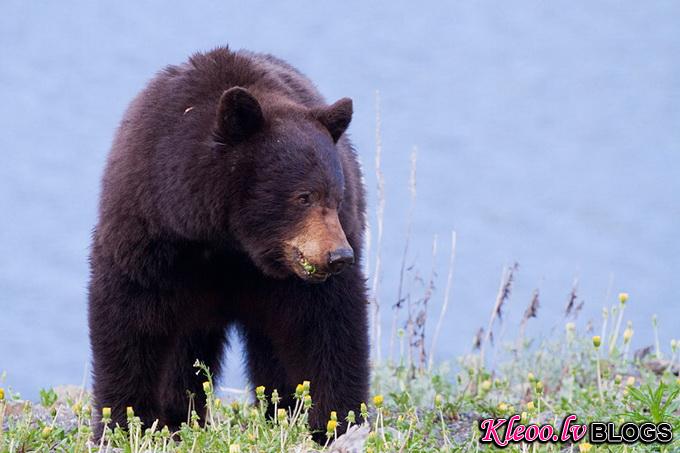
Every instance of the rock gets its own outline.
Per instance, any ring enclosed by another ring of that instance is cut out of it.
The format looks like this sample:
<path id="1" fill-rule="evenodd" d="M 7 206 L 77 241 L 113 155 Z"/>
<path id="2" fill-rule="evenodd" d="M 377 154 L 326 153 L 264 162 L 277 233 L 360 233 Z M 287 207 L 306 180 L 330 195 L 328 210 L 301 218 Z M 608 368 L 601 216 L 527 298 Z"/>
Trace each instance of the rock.
<path id="1" fill-rule="evenodd" d="M 61 385 L 53 388 L 54 392 L 58 395 L 57 404 L 70 405 L 76 401 L 80 401 L 87 396 L 86 390 L 80 386 L 74 385 Z"/>
<path id="2" fill-rule="evenodd" d="M 364 446 L 368 437 L 370 429 L 366 423 L 360 426 L 358 425 L 353 426 L 344 434 L 338 437 L 329 447 L 328 451 L 332 453 L 358 453 L 364 451 Z"/>
<path id="3" fill-rule="evenodd" d="M 653 359 L 646 361 L 643 365 L 650 370 L 656 374 L 659 375 L 663 374 L 668 368 L 672 366 L 672 367 L 669 371 L 674 375 L 678 376 L 680 372 L 680 365 L 676 364 L 672 365 L 671 361 L 662 359 Z"/>

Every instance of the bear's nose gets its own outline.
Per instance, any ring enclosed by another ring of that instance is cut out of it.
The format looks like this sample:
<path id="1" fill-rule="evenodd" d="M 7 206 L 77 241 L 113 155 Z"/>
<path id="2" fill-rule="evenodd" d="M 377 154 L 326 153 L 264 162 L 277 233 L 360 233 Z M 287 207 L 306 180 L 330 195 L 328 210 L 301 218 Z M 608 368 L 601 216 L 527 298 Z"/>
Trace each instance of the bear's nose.
<path id="1" fill-rule="evenodd" d="M 335 274 L 340 273 L 345 267 L 354 263 L 354 254 L 352 248 L 339 248 L 329 253 L 329 258 L 328 262 L 330 271 Z"/>

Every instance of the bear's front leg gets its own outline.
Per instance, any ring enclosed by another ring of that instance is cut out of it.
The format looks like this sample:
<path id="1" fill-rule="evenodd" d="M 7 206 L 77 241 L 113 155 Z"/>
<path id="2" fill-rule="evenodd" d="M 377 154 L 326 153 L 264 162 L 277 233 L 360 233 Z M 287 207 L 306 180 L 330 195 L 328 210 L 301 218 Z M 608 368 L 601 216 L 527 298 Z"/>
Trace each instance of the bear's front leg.
<path id="1" fill-rule="evenodd" d="M 160 417 L 160 426 L 166 425 L 173 431 L 177 430 L 183 422 L 189 422 L 188 415 L 191 402 L 193 402 L 193 408 L 200 418 L 201 422 L 205 422 L 206 406 L 206 395 L 202 384 L 208 378 L 193 365 L 197 360 L 206 365 L 214 381 L 218 380 L 221 369 L 221 361 L 226 341 L 226 328 L 206 328 L 188 333 L 178 334 L 174 339 L 174 343 L 164 365 L 163 374 L 161 378 L 159 396 L 162 413 Z"/>
<path id="2" fill-rule="evenodd" d="M 93 371 L 94 381 L 93 386 L 94 414 L 92 426 L 95 440 L 100 438 L 104 427 L 101 419 L 103 407 L 110 408 L 111 412 L 109 426 L 112 430 L 117 425 L 127 427 L 127 408 L 131 406 L 136 416 L 140 417 L 145 427 L 149 427 L 159 417 L 160 411 L 157 394 L 157 388 L 160 375 L 160 368 L 168 342 L 166 338 L 147 335 L 133 334 L 125 329 L 119 329 L 117 333 L 111 331 L 110 336 L 123 335 L 127 336 L 114 341 L 104 338 L 106 334 L 92 333 L 97 339 L 93 341 Z"/>
<path id="3" fill-rule="evenodd" d="M 100 274 L 96 267 L 92 279 L 98 283 L 90 285 L 89 304 L 89 322 L 92 351 L 94 415 L 92 425 L 95 439 L 99 439 L 104 427 L 101 421 L 103 408 L 111 408 L 110 428 L 127 425 L 127 407 L 132 407 L 136 415 L 142 419 L 145 427 L 149 427 L 160 414 L 158 391 L 161 370 L 170 346 L 167 317 L 164 313 L 164 304 L 155 291 L 148 291 L 128 282 L 125 278 L 112 271 Z"/>
<path id="4" fill-rule="evenodd" d="M 294 290 L 287 290 L 285 299 L 277 298 L 275 316 L 268 316 L 267 329 L 276 353 L 275 362 L 282 364 L 285 369 L 287 381 L 293 386 L 306 380 L 311 381 L 311 393 L 313 404 L 309 419 L 311 428 L 316 431 L 314 438 L 318 441 L 325 442 L 325 429 L 332 410 L 337 412 L 339 434 L 346 430 L 345 418 L 350 410 L 355 411 L 358 420 L 361 402 L 367 402 L 369 385 L 369 348 L 367 314 L 367 304 L 363 281 L 359 273 L 351 271 L 331 278 L 323 285 L 313 285 L 296 282 Z"/>
<path id="5" fill-rule="evenodd" d="M 294 406 L 293 396 L 296 386 L 288 380 L 286 369 L 280 361 L 269 335 L 271 332 L 267 333 L 255 328 L 247 329 L 243 326 L 241 333 L 246 353 L 248 376 L 253 389 L 261 386 L 265 387 L 267 398 L 271 398 L 273 390 L 277 390 L 280 400 L 277 407 L 284 408 L 290 408 Z M 276 416 L 273 404 L 268 404 L 267 415 L 272 418 Z"/>

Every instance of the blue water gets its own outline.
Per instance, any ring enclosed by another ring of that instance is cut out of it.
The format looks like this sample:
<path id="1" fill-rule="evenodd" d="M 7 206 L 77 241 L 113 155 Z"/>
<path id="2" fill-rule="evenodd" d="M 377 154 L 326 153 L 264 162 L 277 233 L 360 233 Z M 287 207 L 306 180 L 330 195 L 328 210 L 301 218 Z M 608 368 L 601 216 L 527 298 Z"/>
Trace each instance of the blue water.
<path id="1" fill-rule="evenodd" d="M 439 236 L 437 292 L 430 304 L 438 311 L 442 297 L 451 229 L 457 230 L 458 242 L 451 303 L 437 357 L 445 359 L 468 350 L 476 329 L 488 319 L 502 267 L 518 260 L 520 266 L 505 325 L 510 334 L 535 287 L 541 290 L 539 321 L 529 325 L 529 332 L 540 333 L 564 323 L 562 312 L 574 277 L 579 279 L 579 295 L 587 302 L 578 324 L 597 319 L 607 294 L 631 293 L 627 316 L 635 322 L 635 347 L 651 343 L 651 314 L 659 314 L 662 346 L 680 331 L 680 2 L 585 1 L 443 2 L 435 5 L 416 2 L 270 2 L 88 2 L 32 2 L 4 0 L 0 6 L 0 369 L 8 372 L 6 384 L 33 398 L 40 387 L 81 381 L 88 358 L 86 319 L 87 254 L 90 233 L 96 219 L 99 180 L 114 130 L 128 102 L 163 65 L 182 61 L 193 52 L 223 44 L 271 53 L 284 58 L 311 77 L 330 101 L 347 95 L 354 99 L 356 112 L 350 131 L 364 165 L 371 207 L 375 213 L 375 89 L 380 89 L 386 201 L 381 300 L 386 306 L 394 302 L 407 219 L 409 155 L 414 144 L 419 148 L 417 199 L 409 260 L 427 278 L 433 234 Z M 238 350 L 230 356 L 226 385 L 243 386 Z"/>

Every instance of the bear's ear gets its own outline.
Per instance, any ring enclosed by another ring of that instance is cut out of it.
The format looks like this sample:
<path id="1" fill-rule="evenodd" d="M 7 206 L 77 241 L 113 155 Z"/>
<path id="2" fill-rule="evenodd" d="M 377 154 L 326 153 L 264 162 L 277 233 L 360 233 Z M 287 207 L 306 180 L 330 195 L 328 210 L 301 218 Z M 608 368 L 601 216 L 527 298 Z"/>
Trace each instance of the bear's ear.
<path id="1" fill-rule="evenodd" d="M 216 132 L 219 137 L 231 144 L 236 144 L 246 139 L 261 128 L 264 122 L 264 118 L 260 104 L 254 96 L 247 90 L 241 87 L 234 87 L 224 91 L 220 99 L 217 114 Z"/>
<path id="2" fill-rule="evenodd" d="M 334 142 L 338 141 L 340 137 L 346 130 L 350 124 L 353 112 L 353 104 L 351 98 L 342 98 L 330 106 L 323 108 L 315 109 L 313 113 L 316 119 L 327 128 Z"/>

